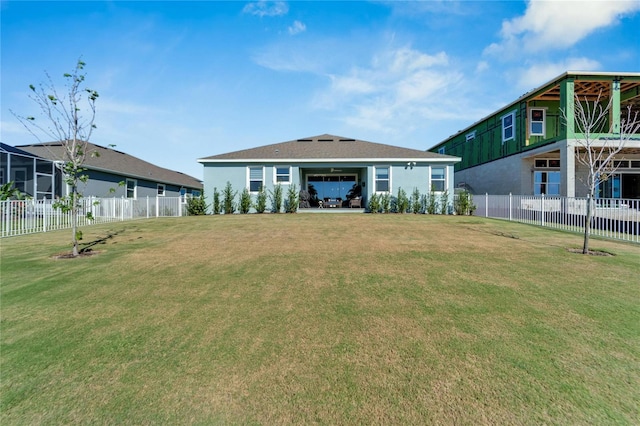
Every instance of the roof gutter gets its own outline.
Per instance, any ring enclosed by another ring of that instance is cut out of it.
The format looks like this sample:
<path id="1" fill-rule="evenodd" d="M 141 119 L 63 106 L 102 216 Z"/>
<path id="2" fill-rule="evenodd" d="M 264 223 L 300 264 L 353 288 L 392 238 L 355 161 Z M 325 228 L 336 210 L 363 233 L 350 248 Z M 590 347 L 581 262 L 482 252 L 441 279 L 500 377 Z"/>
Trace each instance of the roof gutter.
<path id="1" fill-rule="evenodd" d="M 385 163 L 408 162 L 416 162 L 423 163 L 427 162 L 448 163 L 460 162 L 462 158 L 451 156 L 442 156 L 444 157 L 424 158 L 426 157 L 388 158 L 360 158 L 316 159 L 275 158 L 237 159 L 213 159 L 201 158 L 196 161 L 202 164 L 211 163 L 272 163 L 276 164 L 281 163 L 295 163 L 302 164 L 309 163 L 313 164 L 322 163 Z"/>

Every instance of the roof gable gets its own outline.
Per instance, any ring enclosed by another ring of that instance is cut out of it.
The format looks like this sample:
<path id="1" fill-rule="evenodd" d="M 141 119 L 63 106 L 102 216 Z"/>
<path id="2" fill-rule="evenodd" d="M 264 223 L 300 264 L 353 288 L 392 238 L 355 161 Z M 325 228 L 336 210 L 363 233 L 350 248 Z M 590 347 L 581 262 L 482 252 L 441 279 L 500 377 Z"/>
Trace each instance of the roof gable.
<path id="1" fill-rule="evenodd" d="M 449 159 L 456 162 L 457 157 L 448 156 L 425 151 L 371 142 L 327 134 L 308 137 L 264 146 L 201 158 L 197 161 L 202 163 L 223 161 L 254 160 L 354 160 L 377 159 L 385 160 L 404 159 Z"/>

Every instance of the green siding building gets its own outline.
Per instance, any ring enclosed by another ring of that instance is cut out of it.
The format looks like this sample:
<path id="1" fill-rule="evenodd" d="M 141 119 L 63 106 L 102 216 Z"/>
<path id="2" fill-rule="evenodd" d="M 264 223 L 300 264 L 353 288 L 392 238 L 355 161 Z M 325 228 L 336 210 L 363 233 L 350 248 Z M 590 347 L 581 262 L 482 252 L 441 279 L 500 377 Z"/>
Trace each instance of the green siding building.
<path id="1" fill-rule="evenodd" d="M 619 133 L 621 116 L 626 116 L 629 106 L 634 114 L 640 111 L 640 73 L 568 72 L 527 93 L 515 101 L 454 135 L 430 149 L 434 152 L 460 157 L 462 161 L 454 166 L 456 186 L 468 189 L 473 193 L 539 195 L 586 196 L 586 189 L 581 180 L 587 170 L 576 161 L 575 154 L 582 135 L 575 133 L 574 101 L 575 95 L 593 102 L 600 94 L 605 102 L 612 101 L 611 113 L 608 119 L 607 127 L 612 129 L 612 133 L 599 133 L 596 138 L 604 144 Z M 600 186 L 598 196 L 605 198 L 640 198 L 640 134 L 631 137 L 616 159 L 617 170 L 613 176 Z M 563 110 L 570 120 L 563 120 Z"/>

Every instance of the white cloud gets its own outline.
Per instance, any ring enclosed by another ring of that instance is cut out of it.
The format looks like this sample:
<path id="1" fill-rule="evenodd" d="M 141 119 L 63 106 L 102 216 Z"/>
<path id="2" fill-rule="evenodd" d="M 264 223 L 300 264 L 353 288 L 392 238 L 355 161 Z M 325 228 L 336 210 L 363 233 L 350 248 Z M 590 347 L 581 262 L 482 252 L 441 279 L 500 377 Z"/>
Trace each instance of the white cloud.
<path id="1" fill-rule="evenodd" d="M 288 27 L 289 34 L 294 35 L 298 34 L 302 32 L 306 31 L 306 25 L 300 21 L 296 20 L 292 25 L 293 26 Z"/>
<path id="2" fill-rule="evenodd" d="M 262 17 L 267 16 L 281 16 L 287 14 L 289 8 L 287 3 L 283 1 L 272 1 L 260 0 L 260 1 L 248 3 L 243 9 L 243 12 L 246 13 Z"/>
<path id="3" fill-rule="evenodd" d="M 539 63 L 519 72 L 517 84 L 519 88 L 527 90 L 537 87 L 569 70 L 572 71 L 594 71 L 601 68 L 601 64 L 597 61 L 587 58 L 569 58 L 564 61 L 553 63 Z"/>
<path id="4" fill-rule="evenodd" d="M 450 67 L 448 55 L 444 51 L 430 55 L 408 47 L 385 51 L 374 56 L 369 67 L 354 67 L 343 74 L 333 73 L 330 77 L 330 87 L 320 92 L 313 101 L 316 106 L 338 112 L 343 122 L 350 126 L 387 133 L 404 133 L 413 128 L 423 126 L 426 121 L 452 117 L 459 118 L 463 106 L 455 103 L 443 108 L 443 102 L 452 97 L 454 90 L 462 83 L 462 73 Z"/>
<path id="5" fill-rule="evenodd" d="M 504 55 L 510 55 L 520 52 L 537 52 L 546 50 L 563 49 L 574 45 L 598 29 L 614 25 L 623 17 L 634 13 L 640 10 L 640 1 L 635 0 L 629 1 L 624 0 L 556 1 L 530 0 L 524 15 L 503 22 L 501 32 L 501 41 L 490 45 L 484 52 L 491 54 Z"/>

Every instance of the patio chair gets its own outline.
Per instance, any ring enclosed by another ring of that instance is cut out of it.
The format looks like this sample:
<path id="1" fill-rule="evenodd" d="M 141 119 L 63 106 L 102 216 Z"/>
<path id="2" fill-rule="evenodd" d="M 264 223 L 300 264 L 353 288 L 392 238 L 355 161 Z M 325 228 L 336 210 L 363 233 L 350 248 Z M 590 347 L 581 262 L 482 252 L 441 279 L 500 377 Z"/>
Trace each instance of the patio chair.
<path id="1" fill-rule="evenodd" d="M 361 208 L 362 208 L 362 202 L 361 204 L 362 198 L 360 197 L 356 197 L 349 200 L 349 207 L 352 208 L 356 207 Z"/>

